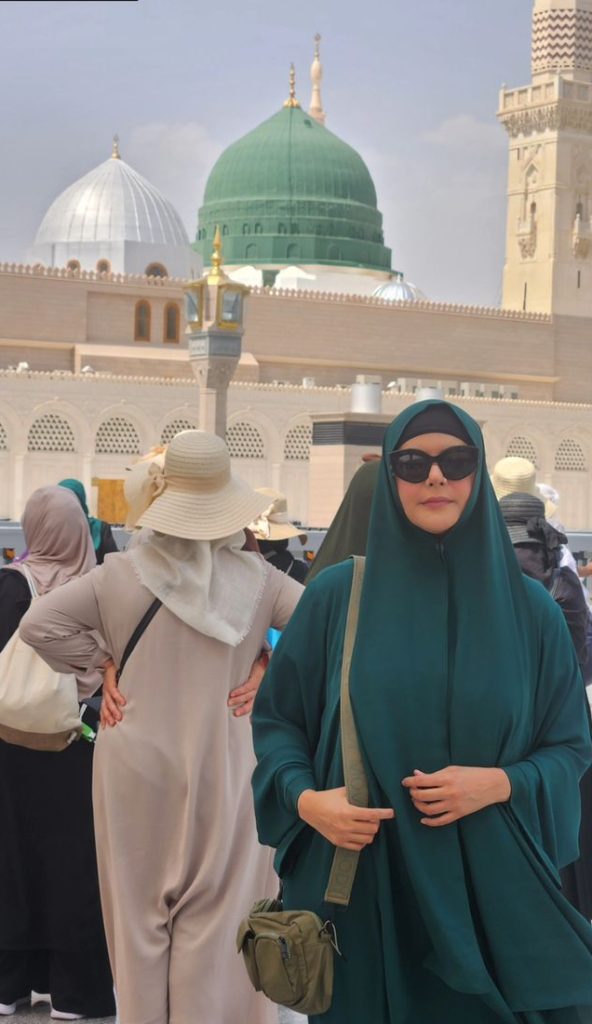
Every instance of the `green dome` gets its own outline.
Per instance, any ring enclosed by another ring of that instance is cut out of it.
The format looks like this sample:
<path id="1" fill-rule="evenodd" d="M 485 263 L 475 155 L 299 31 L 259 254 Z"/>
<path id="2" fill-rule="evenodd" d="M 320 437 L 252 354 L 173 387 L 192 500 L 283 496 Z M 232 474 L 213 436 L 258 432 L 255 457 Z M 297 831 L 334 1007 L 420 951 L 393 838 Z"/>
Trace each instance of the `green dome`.
<path id="1" fill-rule="evenodd" d="M 381 214 L 377 208 L 376 191 L 368 169 L 358 153 L 298 107 L 285 107 L 221 154 L 210 174 L 198 220 L 198 233 L 194 248 L 209 262 L 215 228 L 219 225 L 222 233 L 225 263 L 277 267 L 294 263 L 368 268 L 389 271 L 391 267 L 391 251 L 384 246 Z"/>

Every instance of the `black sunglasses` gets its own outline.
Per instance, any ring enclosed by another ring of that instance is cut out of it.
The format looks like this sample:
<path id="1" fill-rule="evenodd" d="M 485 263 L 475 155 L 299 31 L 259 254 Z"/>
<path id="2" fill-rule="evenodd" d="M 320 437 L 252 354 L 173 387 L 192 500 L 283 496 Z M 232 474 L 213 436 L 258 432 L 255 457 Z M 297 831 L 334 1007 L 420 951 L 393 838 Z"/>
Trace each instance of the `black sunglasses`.
<path id="1" fill-rule="evenodd" d="M 463 445 L 447 448 L 436 456 L 431 456 L 427 453 L 419 449 L 396 450 L 389 455 L 391 471 L 396 477 L 410 483 L 418 483 L 426 481 L 429 476 L 433 465 L 437 464 L 443 476 L 448 480 L 457 481 L 465 478 L 475 472 L 478 466 L 480 452 L 478 447 Z"/>

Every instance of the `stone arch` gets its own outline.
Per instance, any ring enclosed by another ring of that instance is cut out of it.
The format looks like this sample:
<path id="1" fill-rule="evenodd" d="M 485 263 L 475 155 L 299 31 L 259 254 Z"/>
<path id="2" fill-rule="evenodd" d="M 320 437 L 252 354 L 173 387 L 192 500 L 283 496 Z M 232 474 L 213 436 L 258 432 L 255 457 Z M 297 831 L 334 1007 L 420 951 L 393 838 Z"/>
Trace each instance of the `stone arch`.
<path id="1" fill-rule="evenodd" d="M 168 444 L 176 434 L 184 430 L 193 429 L 198 429 L 197 420 L 189 417 L 184 409 L 168 418 L 164 424 L 160 432 L 160 443 L 164 445 Z"/>
<path id="2" fill-rule="evenodd" d="M 302 418 L 295 422 L 289 425 L 284 437 L 283 446 L 283 457 L 286 462 L 308 462 L 310 459 L 310 450 L 312 443 L 312 425 L 310 420 L 307 416 L 306 420 Z"/>
<path id="3" fill-rule="evenodd" d="M 562 472 L 586 472 L 588 464 L 585 450 L 581 443 L 572 436 L 565 436 L 560 442 L 555 452 L 554 467 L 555 471 Z"/>
<path id="4" fill-rule="evenodd" d="M 141 455 L 141 446 L 140 433 L 132 419 L 123 412 L 118 412 L 105 416 L 97 428 L 95 436 L 95 455 L 110 455 L 114 454 Z"/>
<path id="5" fill-rule="evenodd" d="M 244 416 L 227 425 L 226 441 L 231 458 L 263 459 L 267 457 L 265 441 L 262 433 L 257 425 Z"/>
<path id="6" fill-rule="evenodd" d="M 80 448 L 79 440 L 75 426 L 62 410 L 52 409 L 38 412 L 29 426 L 27 433 L 27 450 L 31 453 L 51 452 L 76 453 Z"/>
<path id="7" fill-rule="evenodd" d="M 541 469 L 541 462 L 538 448 L 535 442 L 524 432 L 516 432 L 509 440 L 506 445 L 506 449 L 505 453 L 506 457 L 513 456 L 527 459 L 532 462 L 537 469 Z"/>

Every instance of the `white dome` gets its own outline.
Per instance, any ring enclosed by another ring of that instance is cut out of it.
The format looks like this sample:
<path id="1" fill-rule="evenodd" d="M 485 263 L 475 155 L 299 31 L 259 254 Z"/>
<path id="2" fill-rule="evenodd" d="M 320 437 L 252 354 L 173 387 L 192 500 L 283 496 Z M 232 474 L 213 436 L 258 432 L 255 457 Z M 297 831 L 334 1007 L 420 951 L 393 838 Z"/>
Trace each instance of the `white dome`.
<path id="1" fill-rule="evenodd" d="M 404 280 L 403 274 L 397 274 L 394 278 L 379 286 L 373 293 L 373 297 L 379 298 L 391 302 L 410 302 L 425 301 L 426 298 L 422 291 L 415 285 Z"/>
<path id="2" fill-rule="evenodd" d="M 64 266 L 71 260 L 77 260 L 83 269 L 96 270 L 97 261 L 108 259 L 114 272 L 143 273 L 150 263 L 161 263 L 169 275 L 184 275 L 196 260 L 180 216 L 169 201 L 155 187 L 120 158 L 116 143 L 111 157 L 70 186 L 52 203 L 41 224 L 34 243 L 33 257 L 46 264 Z"/>

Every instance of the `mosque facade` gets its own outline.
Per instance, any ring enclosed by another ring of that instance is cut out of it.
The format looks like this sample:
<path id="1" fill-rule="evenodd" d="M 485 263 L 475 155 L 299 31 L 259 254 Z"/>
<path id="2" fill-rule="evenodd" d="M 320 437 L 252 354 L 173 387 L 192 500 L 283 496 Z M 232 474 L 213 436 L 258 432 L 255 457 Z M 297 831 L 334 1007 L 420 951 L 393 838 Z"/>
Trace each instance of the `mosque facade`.
<path id="1" fill-rule="evenodd" d="M 532 85 L 502 92 L 499 117 L 509 136 L 508 222 L 503 308 L 492 309 L 432 303 L 393 266 L 374 185 L 362 157 L 326 127 L 320 87 L 322 75 L 318 39 L 312 69 L 312 98 L 307 112 L 299 105 L 293 77 L 284 107 L 227 149 L 212 169 L 199 210 L 197 236 L 192 247 L 173 205 L 123 160 L 116 144 L 111 157 L 58 197 L 44 218 L 26 265 L 0 265 L 0 467 L 5 485 L 0 492 L 0 516 L 18 517 L 29 494 L 40 485 L 77 474 L 85 483 L 100 514 L 112 519 L 126 466 L 142 451 L 199 422 L 198 390 L 189 361 L 183 311 L 184 285 L 209 262 L 215 227 L 220 227 L 227 274 L 252 288 L 246 304 L 242 354 L 228 397 L 228 442 L 237 471 L 256 485 L 284 490 L 293 516 L 309 526 L 326 527 L 362 454 L 378 450 L 382 426 L 426 387 L 436 387 L 482 422 L 491 463 L 506 454 L 525 455 L 536 464 L 541 482 L 551 483 L 561 494 L 560 516 L 571 529 L 586 529 L 592 522 L 592 318 L 591 246 L 592 202 L 592 60 L 588 52 L 592 0 L 536 0 L 534 7 Z M 357 379 L 379 388 L 380 402 L 366 423 L 350 411 Z"/>

